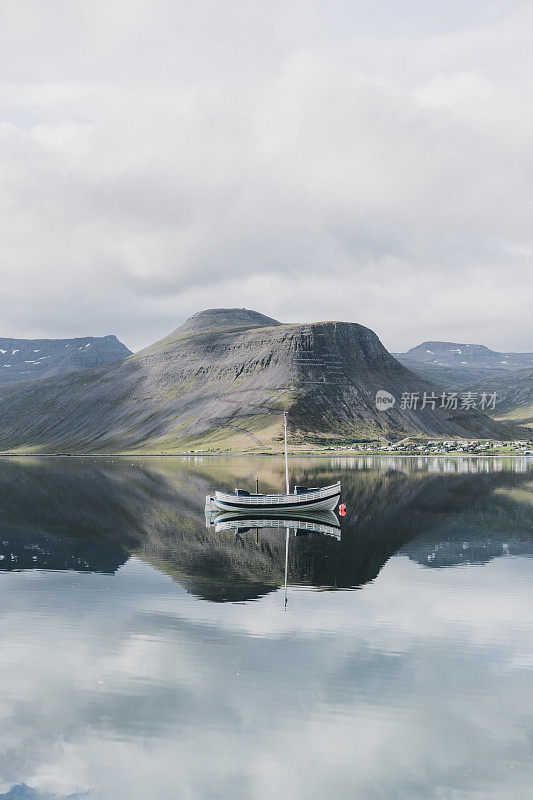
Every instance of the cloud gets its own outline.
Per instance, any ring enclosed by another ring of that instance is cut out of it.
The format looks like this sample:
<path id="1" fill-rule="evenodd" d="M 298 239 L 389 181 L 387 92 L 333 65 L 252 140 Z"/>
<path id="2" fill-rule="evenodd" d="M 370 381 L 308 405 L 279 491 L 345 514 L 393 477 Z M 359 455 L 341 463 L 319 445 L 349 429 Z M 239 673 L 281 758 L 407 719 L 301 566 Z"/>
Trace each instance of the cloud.
<path id="1" fill-rule="evenodd" d="M 531 349 L 530 305 L 533 240 L 530 225 L 533 117 L 530 107 L 533 59 L 527 33 L 533 21 L 533 2 L 448 4 L 408 2 L 400 20 L 395 2 L 322 4 L 301 0 L 280 3 L 146 2 L 94 2 L 83 7 L 65 2 L 31 3 L 9 3 L 0 34 L 0 217 L 4 336 L 116 334 L 135 349 L 168 332 L 197 309 L 223 305 L 252 307 L 284 320 L 343 319 L 366 323 L 395 351 L 431 337 L 478 341 L 500 349 Z"/>

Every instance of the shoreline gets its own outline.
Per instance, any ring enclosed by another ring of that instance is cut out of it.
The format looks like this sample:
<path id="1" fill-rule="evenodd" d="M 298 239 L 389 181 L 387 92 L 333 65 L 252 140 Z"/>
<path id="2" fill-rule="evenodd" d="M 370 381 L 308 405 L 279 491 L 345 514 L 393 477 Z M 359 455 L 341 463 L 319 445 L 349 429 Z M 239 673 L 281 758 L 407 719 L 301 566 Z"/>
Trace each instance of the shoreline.
<path id="1" fill-rule="evenodd" d="M 231 458 L 237 457 L 254 458 L 284 458 L 284 453 L 249 453 L 245 452 L 217 453 L 204 452 L 198 453 L 185 452 L 183 453 L 105 453 L 0 453 L 0 458 L 96 458 L 100 459 L 117 458 Z M 408 458 L 533 458 L 533 454 L 515 453 L 405 453 L 400 452 L 384 453 L 334 451 L 330 453 L 288 453 L 288 458 L 352 458 L 356 457 L 389 458 L 399 457 Z"/>

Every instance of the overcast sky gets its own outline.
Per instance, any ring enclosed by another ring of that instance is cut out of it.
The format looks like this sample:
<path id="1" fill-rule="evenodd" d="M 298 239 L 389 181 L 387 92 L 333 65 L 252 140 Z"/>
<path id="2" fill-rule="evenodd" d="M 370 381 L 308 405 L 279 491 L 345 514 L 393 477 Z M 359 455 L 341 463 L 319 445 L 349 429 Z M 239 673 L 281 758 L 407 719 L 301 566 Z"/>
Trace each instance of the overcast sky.
<path id="1" fill-rule="evenodd" d="M 425 339 L 445 339 L 486 344 L 496 349 L 533 350 L 533 3 L 508 0 L 109 0 L 7 0 L 1 5 L 0 50 L 0 336 L 32 337 L 116 334 L 134 350 L 164 335 L 197 310 L 223 306 L 251 307 L 284 321 L 347 320 L 369 325 L 391 351 L 406 349 Z"/>

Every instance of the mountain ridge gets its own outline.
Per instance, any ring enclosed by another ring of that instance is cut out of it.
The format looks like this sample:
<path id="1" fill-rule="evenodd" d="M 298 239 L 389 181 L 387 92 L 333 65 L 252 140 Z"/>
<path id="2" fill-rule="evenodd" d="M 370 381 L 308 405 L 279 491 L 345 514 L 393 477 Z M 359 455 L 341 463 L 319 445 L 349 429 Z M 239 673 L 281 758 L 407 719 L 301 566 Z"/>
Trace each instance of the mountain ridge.
<path id="1" fill-rule="evenodd" d="M 514 429 L 493 420 L 475 409 L 403 408 L 400 399 L 404 392 L 433 393 L 436 387 L 404 368 L 384 347 L 373 330 L 353 322 L 283 323 L 244 309 L 217 309 L 199 313 L 160 341 L 122 361 L 52 379 L 0 388 L 5 413 L 0 419 L 0 450 L 32 452 L 170 452 L 197 447 L 212 449 L 248 449 L 259 451 L 280 448 L 283 413 L 287 409 L 292 445 L 334 443 L 381 438 L 399 439 L 412 434 L 475 437 L 514 438 Z M 376 391 L 386 390 L 398 398 L 394 406 L 382 412 L 375 407 Z"/>
<path id="2" fill-rule="evenodd" d="M 533 353 L 519 353 L 508 351 L 494 351 L 484 345 L 476 344 L 439 341 L 435 340 L 423 342 L 404 353 L 396 353 L 395 356 L 424 363 L 430 363 L 445 367 L 458 366 L 472 366 L 488 368 L 510 370 L 524 367 L 533 366 Z"/>
<path id="3" fill-rule="evenodd" d="M 0 338 L 0 384 L 4 384 L 50 377 L 65 374 L 119 360 L 132 354 L 131 352 L 114 334 L 101 337 L 88 336 L 64 339 L 24 339 L 9 337 Z"/>

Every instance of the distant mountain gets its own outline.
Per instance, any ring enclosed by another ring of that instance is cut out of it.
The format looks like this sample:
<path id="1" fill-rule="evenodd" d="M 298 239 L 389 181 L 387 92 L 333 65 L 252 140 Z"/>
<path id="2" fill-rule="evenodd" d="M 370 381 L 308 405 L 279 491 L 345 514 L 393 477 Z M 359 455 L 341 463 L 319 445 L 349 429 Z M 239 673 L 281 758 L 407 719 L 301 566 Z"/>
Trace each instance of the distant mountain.
<path id="1" fill-rule="evenodd" d="M 429 341 L 421 344 L 404 353 L 395 354 L 398 359 L 406 359 L 412 362 L 418 362 L 446 367 L 493 369 L 508 371 L 528 367 L 533 367 L 533 353 L 496 352 L 483 345 L 469 344 L 461 344 L 449 342 Z"/>
<path id="2" fill-rule="evenodd" d="M 533 365 L 533 353 L 499 353 L 481 345 L 428 341 L 404 353 L 396 353 L 395 357 L 406 367 L 424 379 L 430 381 L 442 389 L 453 391 L 470 390 L 475 383 L 483 382 L 485 391 L 496 391 L 490 388 L 495 381 L 527 366 Z"/>
<path id="3" fill-rule="evenodd" d="M 396 354 L 396 358 L 407 368 L 447 391 L 468 391 L 497 393 L 497 406 L 492 416 L 512 420 L 529 425 L 533 422 L 533 353 L 518 353 L 493 351 L 482 345 L 428 341 L 404 353 Z"/>
<path id="4" fill-rule="evenodd" d="M 70 339 L 24 339 L 0 338 L 0 384 L 10 383 L 60 375 L 119 360 L 131 355 L 131 351 L 113 335 L 101 337 L 86 337 Z"/>
<path id="5" fill-rule="evenodd" d="M 408 359 L 402 354 L 396 354 L 396 358 L 401 364 L 424 379 L 447 391 L 459 391 L 469 389 L 479 381 L 484 381 L 485 385 L 490 387 L 493 378 L 496 379 L 513 373 L 508 371 L 489 368 L 464 366 L 445 366 Z"/>
<path id="6" fill-rule="evenodd" d="M 280 448 L 282 429 L 282 409 L 288 409 L 291 443 L 336 444 L 366 439 L 386 438 L 397 439 L 410 434 L 480 437 L 516 438 L 516 432 L 474 409 L 416 408 L 401 407 L 402 393 L 432 394 L 435 387 L 407 370 L 387 352 L 374 332 L 356 323 L 324 322 L 308 324 L 284 324 L 247 309 L 215 309 L 196 314 L 167 337 L 130 358 L 69 375 L 0 388 L 3 412 L 0 418 L 0 449 L 39 452 L 104 452 L 146 450 L 172 453 L 186 448 L 251 449 Z M 385 410 L 377 410 L 375 400 L 378 390 L 389 392 L 397 401 Z"/>
<path id="7" fill-rule="evenodd" d="M 502 375 L 490 377 L 490 390 L 497 393 L 497 402 L 493 415 L 499 419 L 514 420 L 522 425 L 533 426 L 533 368 L 528 368 L 505 373 Z M 487 381 L 483 380 L 471 386 L 473 391 L 483 391 Z"/>

